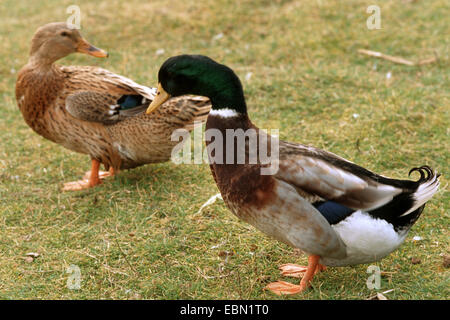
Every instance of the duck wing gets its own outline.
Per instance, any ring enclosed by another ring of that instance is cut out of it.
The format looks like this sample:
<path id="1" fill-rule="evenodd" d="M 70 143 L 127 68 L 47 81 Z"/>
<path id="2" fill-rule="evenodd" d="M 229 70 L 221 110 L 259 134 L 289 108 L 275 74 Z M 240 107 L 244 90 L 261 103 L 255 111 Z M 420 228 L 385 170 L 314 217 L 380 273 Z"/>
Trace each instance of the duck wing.
<path id="1" fill-rule="evenodd" d="M 66 78 L 67 88 L 72 91 L 93 91 L 110 94 L 114 96 L 129 95 L 139 95 L 153 101 L 157 89 L 141 85 L 130 79 L 102 68 L 89 66 L 62 66 L 60 69 L 64 74 Z"/>
<path id="2" fill-rule="evenodd" d="M 429 200 L 436 191 L 439 185 L 438 177 L 431 168 L 425 166 L 418 168 L 414 168 L 409 172 L 418 171 L 422 177 L 417 181 L 392 179 L 374 173 L 332 153 L 308 146 L 280 141 L 280 153 L 279 170 L 275 177 L 293 185 L 299 193 L 311 202 L 327 219 L 332 224 L 340 221 L 356 210 L 363 210 L 376 217 L 383 218 L 397 226 L 403 226 L 413 223 L 418 217 L 425 202 Z"/>
<path id="3" fill-rule="evenodd" d="M 102 123 L 107 125 L 114 124 L 128 118 L 140 115 L 144 116 L 145 111 L 155 96 L 157 88 L 150 88 L 139 84 L 130 79 L 101 68 L 87 66 L 81 67 L 68 66 L 60 68 L 66 74 L 68 90 L 73 92 L 66 97 L 66 110 L 73 116 L 82 120 Z M 173 121 L 188 130 L 192 129 L 195 121 L 205 121 L 211 106 L 208 98 L 196 96 L 183 96 L 168 100 L 161 109 L 165 117 L 164 121 Z"/>
<path id="4" fill-rule="evenodd" d="M 110 94 L 91 91 L 81 91 L 70 95 L 66 99 L 66 110 L 74 117 L 82 120 L 102 123 L 107 125 L 116 123 L 126 118 L 138 115 L 144 112 L 151 101 L 140 95 L 123 95 L 118 98 Z"/>

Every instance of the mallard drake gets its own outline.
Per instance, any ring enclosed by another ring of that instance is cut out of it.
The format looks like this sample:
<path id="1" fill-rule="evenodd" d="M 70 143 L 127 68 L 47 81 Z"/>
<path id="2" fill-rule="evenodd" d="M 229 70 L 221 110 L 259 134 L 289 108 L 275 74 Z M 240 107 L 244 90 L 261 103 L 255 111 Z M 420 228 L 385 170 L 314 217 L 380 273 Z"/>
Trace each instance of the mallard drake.
<path id="1" fill-rule="evenodd" d="M 89 66 L 65 66 L 55 65 L 56 61 L 72 53 L 78 52 L 98 57 L 108 57 L 106 52 L 89 44 L 76 29 L 72 29 L 65 23 L 50 23 L 39 28 L 32 38 L 29 62 L 19 71 L 16 86 L 16 97 L 18 105 L 27 124 L 38 134 L 71 150 L 90 155 L 92 162 L 91 171 L 82 180 L 65 184 L 63 190 L 78 190 L 95 186 L 101 182 L 101 178 L 114 174 L 120 169 L 127 169 L 150 163 L 163 162 L 170 159 L 172 148 L 179 142 L 171 141 L 171 135 L 174 130 L 184 128 L 191 130 L 195 121 L 205 120 L 210 108 L 210 102 L 204 97 L 181 97 L 169 100 L 162 108 L 160 112 L 150 115 L 145 115 L 145 110 L 154 98 L 157 89 L 140 85 L 129 79 L 101 68 Z M 109 172 L 98 172 L 101 163 Z"/>
<path id="2" fill-rule="evenodd" d="M 418 181 L 392 179 L 379 175 L 329 152 L 309 146 L 277 140 L 256 127 L 249 118 L 241 82 L 231 69 L 204 56 L 182 55 L 170 58 L 163 64 L 158 73 L 159 84 L 156 98 L 150 105 L 147 112 L 151 112 L 169 98 L 187 94 L 194 94 L 208 97 L 212 103 L 212 109 L 207 119 L 206 131 L 220 132 L 224 138 L 229 130 L 245 132 L 255 131 L 261 140 L 278 142 L 278 156 L 271 163 L 276 169 L 270 175 L 261 171 L 269 165 L 259 159 L 254 165 L 249 161 L 250 143 L 243 144 L 244 148 L 239 149 L 225 138 L 208 141 L 205 135 L 212 174 L 227 206 L 236 216 L 269 235 L 293 247 L 301 249 L 309 255 L 307 267 L 290 264 L 281 266 L 282 274 L 298 276 L 304 273 L 300 286 L 282 281 L 268 284 L 266 288 L 278 294 L 293 294 L 305 290 L 316 272 L 322 270 L 327 266 L 344 266 L 368 263 L 380 260 L 401 245 L 412 225 L 416 222 L 423 210 L 426 202 L 437 192 L 439 184 L 438 176 L 428 165 L 411 169 L 409 173 L 416 171 L 420 173 Z M 242 163 L 235 163 L 240 151 L 244 152 L 246 161 Z M 274 152 L 276 143 L 270 142 L 267 148 Z M 259 154 L 261 147 L 258 142 L 255 154 Z M 233 157 L 228 157 L 229 152 L 234 152 Z"/>

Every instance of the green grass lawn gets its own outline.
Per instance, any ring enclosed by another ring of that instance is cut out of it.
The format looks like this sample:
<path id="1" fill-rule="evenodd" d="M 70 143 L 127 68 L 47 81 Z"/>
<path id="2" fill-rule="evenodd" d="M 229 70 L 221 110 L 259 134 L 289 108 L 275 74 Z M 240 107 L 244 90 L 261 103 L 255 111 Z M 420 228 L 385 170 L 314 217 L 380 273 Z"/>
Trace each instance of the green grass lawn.
<path id="1" fill-rule="evenodd" d="M 450 120 L 449 81 L 449 2 L 445 0 L 419 1 L 239 1 L 152 1 L 146 5 L 139 1 L 76 1 L 82 12 L 82 33 L 91 43 L 110 52 L 110 58 L 104 60 L 82 55 L 73 55 L 62 60 L 62 64 L 98 65 L 150 86 L 155 86 L 159 67 L 169 56 L 184 53 L 205 54 L 233 68 L 243 81 L 250 116 L 260 128 L 279 129 L 281 139 L 309 144 L 331 151 L 378 173 L 397 178 L 406 178 L 410 168 L 427 164 L 442 173 L 440 191 L 430 202 L 400 249 L 376 264 L 383 273 L 380 290 L 369 290 L 366 286 L 368 265 L 329 269 L 314 278 L 311 291 L 291 297 L 279 297 L 263 290 L 267 283 L 280 279 L 278 266 L 284 262 L 307 263 L 306 256 L 266 236 L 251 226 L 240 221 L 219 201 L 197 213 L 202 204 L 218 191 L 207 165 L 176 165 L 170 162 L 125 171 L 95 189 L 73 193 L 61 192 L 62 183 L 78 179 L 91 167 L 88 156 L 74 153 L 35 134 L 24 122 L 15 102 L 14 89 L 17 72 L 27 61 L 31 38 L 37 27 L 49 22 L 67 20 L 66 8 L 75 1 L 30 1 L 2 0 L 0 7 L 0 237 L 0 299 L 365 299 L 379 292 L 395 289 L 385 295 L 390 299 L 449 299 L 449 270 L 443 266 L 443 255 L 449 255 L 449 208 L 448 177 Z M 357 54 L 360 47 L 416 61 L 438 55 L 438 63 L 412 67 Z M 378 3 L 381 9 L 381 30 L 368 30 L 366 7 Z M 68 267 L 74 263 L 81 270 L 81 289 L 67 289 Z M 36 259 L 25 259 L 28 252 L 40 253 Z M 413 241 L 413 236 L 420 236 L 422 241 Z M 421 262 L 413 265 L 412 258 Z"/>

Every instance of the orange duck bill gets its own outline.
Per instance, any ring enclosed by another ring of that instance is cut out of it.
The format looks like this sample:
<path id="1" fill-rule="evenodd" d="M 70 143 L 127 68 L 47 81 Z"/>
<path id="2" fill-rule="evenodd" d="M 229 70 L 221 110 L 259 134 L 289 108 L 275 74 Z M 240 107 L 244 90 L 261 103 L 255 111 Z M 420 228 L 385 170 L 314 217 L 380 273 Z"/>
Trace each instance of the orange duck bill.
<path id="1" fill-rule="evenodd" d="M 79 43 L 77 48 L 77 52 L 87 54 L 95 57 L 104 58 L 108 57 L 108 53 L 102 49 L 96 47 L 90 44 L 90 43 L 83 39 L 81 39 Z"/>

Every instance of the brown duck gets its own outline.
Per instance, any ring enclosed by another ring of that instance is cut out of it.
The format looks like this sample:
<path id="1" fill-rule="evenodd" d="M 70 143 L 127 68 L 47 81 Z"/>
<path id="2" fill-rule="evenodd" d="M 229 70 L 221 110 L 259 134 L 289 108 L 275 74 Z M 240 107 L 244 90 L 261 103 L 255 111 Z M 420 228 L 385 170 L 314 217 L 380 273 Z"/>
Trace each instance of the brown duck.
<path id="1" fill-rule="evenodd" d="M 173 130 L 183 128 L 191 130 L 195 121 L 204 121 L 210 109 L 210 101 L 204 97 L 187 96 L 171 99 L 157 112 L 151 115 L 144 114 L 146 109 L 155 96 L 157 90 L 140 85 L 129 79 L 101 68 L 89 66 L 65 66 L 55 65 L 56 61 L 72 53 L 78 52 L 98 57 L 108 57 L 106 52 L 91 45 L 81 36 L 78 30 L 70 28 L 66 23 L 50 23 L 39 28 L 32 39 L 29 61 L 19 72 L 16 84 L 16 100 L 27 124 L 38 134 L 71 150 L 90 155 L 92 162 L 92 169 L 82 180 L 65 184 L 63 190 L 79 190 L 95 186 L 101 182 L 101 178 L 115 174 L 120 169 L 132 168 L 149 163 L 163 162 L 170 159 L 172 148 L 179 142 L 170 140 Z M 103 164 L 108 172 L 99 172 L 100 164 Z"/>
<path id="2" fill-rule="evenodd" d="M 294 294 L 305 290 L 309 285 L 315 273 L 322 270 L 327 266 L 345 266 L 375 262 L 380 260 L 398 248 L 404 241 L 409 231 L 421 214 L 426 204 L 439 189 L 439 175 L 426 165 L 409 171 L 421 173 L 418 181 L 392 179 L 379 175 L 329 152 L 311 146 L 283 141 L 269 136 L 254 125 L 250 120 L 241 82 L 231 69 L 204 56 L 183 55 L 170 58 L 161 66 L 158 75 L 159 83 L 156 97 L 146 112 L 153 112 L 169 98 L 187 94 L 196 94 L 208 97 L 213 104 L 207 120 L 205 137 L 212 174 L 226 204 L 236 216 L 276 239 L 306 252 L 309 256 L 307 267 L 290 264 L 279 266 L 284 276 L 303 277 L 299 285 L 281 281 L 268 284 L 266 288 L 277 294 Z M 276 155 L 267 162 L 260 156 L 265 154 L 264 149 Z M 229 134 L 237 133 L 236 137 L 241 137 L 241 144 L 234 142 L 234 136 Z M 271 141 L 261 144 L 257 141 Z"/>

